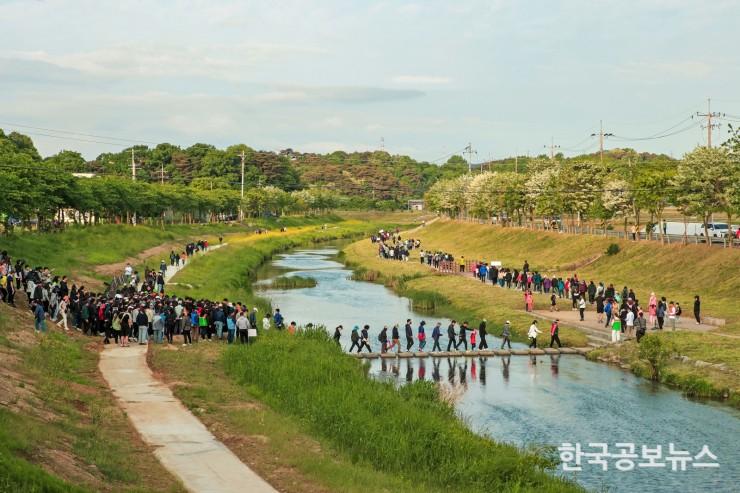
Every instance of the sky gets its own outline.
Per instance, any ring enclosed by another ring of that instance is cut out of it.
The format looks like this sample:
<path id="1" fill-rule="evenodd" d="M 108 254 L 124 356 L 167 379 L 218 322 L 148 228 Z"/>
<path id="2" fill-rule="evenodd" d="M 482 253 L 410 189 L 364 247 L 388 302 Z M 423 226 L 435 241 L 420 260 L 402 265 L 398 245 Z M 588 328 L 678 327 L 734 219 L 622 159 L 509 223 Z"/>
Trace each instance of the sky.
<path id="1" fill-rule="evenodd" d="M 201 141 L 222 147 L 241 142 L 260 150 L 320 152 L 385 149 L 390 152 L 439 163 L 471 142 L 476 162 L 512 155 L 541 154 L 552 141 L 567 155 L 598 150 L 599 121 L 603 120 L 607 148 L 626 147 L 678 156 L 707 141 L 695 112 L 707 112 L 707 98 L 712 97 L 712 110 L 727 114 L 713 135 L 714 143 L 724 140 L 730 123 L 740 124 L 740 65 L 738 61 L 740 2 L 736 0 L 607 0 L 303 1 L 180 1 L 0 0 L 0 128 L 28 133 L 44 156 L 66 149 L 77 150 L 90 160 L 102 152 L 120 151 L 134 141 L 188 145 Z"/>

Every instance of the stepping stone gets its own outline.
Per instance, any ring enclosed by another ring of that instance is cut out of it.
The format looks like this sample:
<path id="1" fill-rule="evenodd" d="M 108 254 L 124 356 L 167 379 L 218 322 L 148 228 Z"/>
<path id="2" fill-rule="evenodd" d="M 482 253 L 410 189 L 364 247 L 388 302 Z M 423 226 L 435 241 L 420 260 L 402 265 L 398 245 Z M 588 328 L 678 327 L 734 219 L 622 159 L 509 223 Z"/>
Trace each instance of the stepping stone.
<path id="1" fill-rule="evenodd" d="M 381 355 L 380 353 L 380 358 L 387 359 L 395 359 L 396 355 L 392 353 L 382 353 Z"/>
<path id="2" fill-rule="evenodd" d="M 409 352 L 405 352 L 403 353 L 399 353 L 398 356 L 400 358 L 411 358 L 415 355 L 413 353 Z"/>
<path id="3" fill-rule="evenodd" d="M 530 349 L 529 352 L 530 355 L 542 355 L 546 354 L 544 350 L 542 349 Z"/>
<path id="4" fill-rule="evenodd" d="M 364 357 L 368 359 L 376 359 L 379 357 L 379 353 L 366 353 Z"/>
<path id="5" fill-rule="evenodd" d="M 544 352 L 547 354 L 560 354 L 560 349 L 556 348 L 544 348 Z"/>
<path id="6" fill-rule="evenodd" d="M 524 349 L 522 350 L 516 349 L 509 352 L 513 355 L 529 355 L 529 349 Z"/>
<path id="7" fill-rule="evenodd" d="M 577 352 L 575 349 L 568 347 L 564 347 L 560 348 L 560 353 L 563 354 L 577 354 Z"/>
<path id="8" fill-rule="evenodd" d="M 493 353 L 498 356 L 510 356 L 511 354 L 511 350 L 508 350 L 497 349 L 493 350 Z"/>
<path id="9" fill-rule="evenodd" d="M 479 351 L 479 356 L 494 356 L 496 351 L 487 349 L 488 350 L 485 350 Z"/>
<path id="10" fill-rule="evenodd" d="M 428 352 L 420 351 L 412 353 L 415 357 L 421 358 L 425 358 L 430 355 L 429 354 Z"/>

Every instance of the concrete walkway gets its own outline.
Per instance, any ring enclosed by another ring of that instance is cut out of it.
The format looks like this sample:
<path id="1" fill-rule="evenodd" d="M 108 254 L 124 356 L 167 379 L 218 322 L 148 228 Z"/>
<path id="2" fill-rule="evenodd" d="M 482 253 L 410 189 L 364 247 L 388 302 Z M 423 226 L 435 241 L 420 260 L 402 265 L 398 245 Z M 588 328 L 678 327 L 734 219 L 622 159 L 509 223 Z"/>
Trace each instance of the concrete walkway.
<path id="1" fill-rule="evenodd" d="M 102 374 L 134 426 L 146 443 L 155 447 L 154 455 L 172 474 L 179 478 L 189 491 L 200 493 L 239 493 L 243 492 L 258 493 L 276 491 L 243 463 L 225 446 L 214 437 L 197 418 L 190 413 L 174 396 L 166 385 L 155 379 L 146 361 L 147 345 L 137 345 L 125 348 L 110 345 L 102 352 L 99 366 Z"/>
<path id="2" fill-rule="evenodd" d="M 134 426 L 145 442 L 155 448 L 154 455 L 174 475 L 179 478 L 189 491 L 197 493 L 260 493 L 277 491 L 244 464 L 225 446 L 214 437 L 199 420 L 176 399 L 168 387 L 156 379 L 148 366 L 146 358 L 148 346 L 135 344 L 130 347 L 122 348 L 115 345 L 108 345 L 101 354 L 99 366 L 102 374 Z M 166 283 L 180 270 L 189 264 L 177 267 L 168 265 L 165 277 Z M 211 246 L 205 254 L 227 244 Z"/>

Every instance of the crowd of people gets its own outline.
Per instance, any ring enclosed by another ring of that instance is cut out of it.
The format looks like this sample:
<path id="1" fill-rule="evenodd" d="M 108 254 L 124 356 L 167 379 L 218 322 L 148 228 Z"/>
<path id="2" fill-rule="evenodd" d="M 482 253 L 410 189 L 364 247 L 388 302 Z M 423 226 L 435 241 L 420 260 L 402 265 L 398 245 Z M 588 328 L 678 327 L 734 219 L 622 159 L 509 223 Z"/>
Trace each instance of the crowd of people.
<path id="1" fill-rule="evenodd" d="M 428 335 L 426 321 L 422 320 L 415 329 L 411 319 L 407 319 L 402 330 L 399 324 L 394 324 L 390 329 L 386 324 L 377 335 L 381 353 L 385 354 L 395 349 L 396 353 L 410 352 L 416 347 L 417 352 L 424 352 L 429 338 L 433 341 L 431 352 L 443 352 L 440 339 L 446 336 L 447 341 L 446 352 L 469 351 L 480 351 L 489 349 L 487 338 L 489 334 L 487 320 L 483 318 L 477 327 L 470 325 L 467 320 L 459 324 L 455 319 L 451 320 L 448 326 L 444 329 L 441 322 L 437 322 Z M 361 329 L 357 324 L 353 327 L 350 337 L 351 344 L 349 348 L 350 353 L 355 351 L 359 354 L 365 349 L 369 352 L 373 352 L 370 343 L 370 326 L 366 324 Z M 511 340 L 512 328 L 510 321 L 506 321 L 499 335 L 501 342 L 500 349 L 511 348 Z M 550 327 L 550 348 L 557 344 L 558 349 L 562 346 L 559 337 L 559 320 L 554 320 Z M 528 331 L 529 343 L 529 348 L 537 348 L 537 336 L 542 333 L 537 326 L 538 321 L 534 320 Z M 335 328 L 333 338 L 339 346 L 344 326 L 340 325 Z"/>
<path id="2" fill-rule="evenodd" d="M 48 331 L 47 322 L 57 324 L 65 331 L 76 330 L 87 335 L 104 337 L 104 344 L 113 342 L 124 347 L 132 343 L 145 344 L 149 342 L 173 344 L 175 336 L 182 336 L 182 345 L 188 345 L 202 341 L 224 340 L 229 343 L 240 342 L 245 344 L 254 343 L 259 330 L 286 329 L 284 317 L 278 309 L 259 318 L 259 308 L 226 299 L 219 301 L 172 296 L 164 293 L 167 264 L 163 259 L 158 270 L 145 269 L 144 279 L 140 280 L 138 272 L 128 263 L 124 270 L 125 283 L 115 294 L 94 292 L 70 282 L 67 277 L 54 275 L 49 267 L 31 266 L 21 259 L 13 261 L 6 250 L 0 253 L 0 301 L 16 306 L 18 291 L 24 293 L 29 307 L 33 314 L 35 331 L 40 334 Z M 207 240 L 186 244 L 182 255 L 170 252 L 170 266 L 180 266 L 198 252 L 208 250 Z M 297 325 L 293 322 L 286 328 L 295 332 Z"/>
<path id="3" fill-rule="evenodd" d="M 674 331 L 683 313 L 682 307 L 678 301 L 668 301 L 652 292 L 646 304 L 640 303 L 634 291 L 626 286 L 619 290 L 611 283 L 588 281 L 579 278 L 577 274 L 565 278 L 542 273 L 531 269 L 526 259 L 521 268 L 503 267 L 500 263 L 481 260 L 468 261 L 463 255 L 456 257 L 449 253 L 422 249 L 420 240 L 402 240 L 398 232 L 384 234 L 373 235 L 372 241 L 379 244 L 379 257 L 384 258 L 394 258 L 400 260 L 408 260 L 409 252 L 413 248 L 419 249 L 420 262 L 445 273 L 469 273 L 483 283 L 490 283 L 501 288 L 520 290 L 523 295 L 523 305 L 525 312 L 535 311 L 535 294 L 542 294 L 548 298 L 550 312 L 560 311 L 559 301 L 567 300 L 572 310 L 578 310 L 580 321 L 585 321 L 585 314 L 588 306 L 594 306 L 597 322 L 611 328 L 611 342 L 620 342 L 624 334 L 625 339 L 635 338 L 638 342 L 649 330 L 663 330 L 666 325 Z M 693 312 L 696 324 L 701 324 L 701 301 L 699 295 L 694 295 Z M 536 328 L 534 323 L 528 332 L 531 341 Z"/>
<path id="4" fill-rule="evenodd" d="M 371 235 L 371 243 L 378 243 L 378 254 L 381 258 L 402 261 L 408 261 L 411 251 L 419 248 L 421 244 L 420 240 L 409 239 L 403 240 L 397 230 L 396 233 L 380 230 L 377 235 Z"/>

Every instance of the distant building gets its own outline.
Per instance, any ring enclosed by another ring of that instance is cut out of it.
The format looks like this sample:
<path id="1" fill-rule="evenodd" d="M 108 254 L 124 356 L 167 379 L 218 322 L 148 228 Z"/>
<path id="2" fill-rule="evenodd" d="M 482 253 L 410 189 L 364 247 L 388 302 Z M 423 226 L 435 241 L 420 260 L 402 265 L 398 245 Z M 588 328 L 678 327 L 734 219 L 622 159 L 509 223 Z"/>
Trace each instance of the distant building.
<path id="1" fill-rule="evenodd" d="M 418 200 L 409 200 L 408 202 L 408 206 L 409 210 L 414 211 L 420 211 L 424 210 L 424 200 L 416 199 Z"/>
<path id="2" fill-rule="evenodd" d="M 75 177 L 80 178 L 92 178 L 96 176 L 96 174 L 91 172 L 74 172 L 71 174 Z"/>

